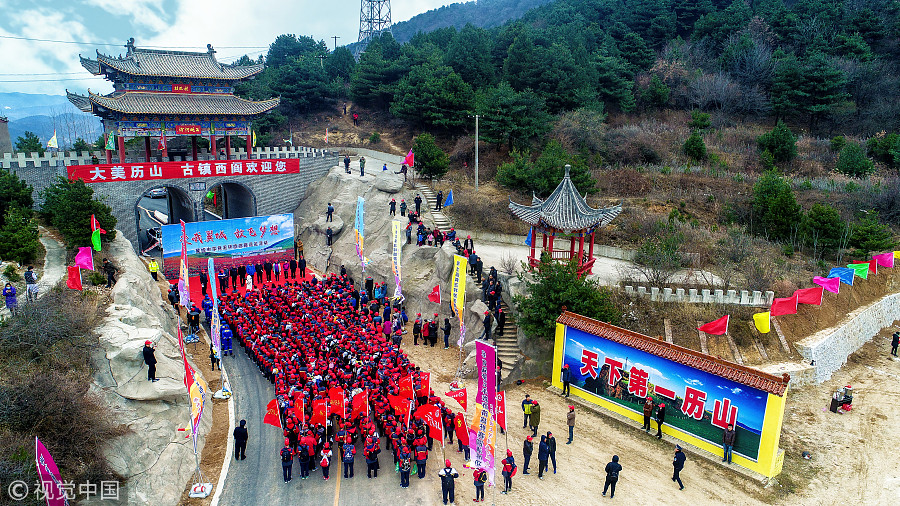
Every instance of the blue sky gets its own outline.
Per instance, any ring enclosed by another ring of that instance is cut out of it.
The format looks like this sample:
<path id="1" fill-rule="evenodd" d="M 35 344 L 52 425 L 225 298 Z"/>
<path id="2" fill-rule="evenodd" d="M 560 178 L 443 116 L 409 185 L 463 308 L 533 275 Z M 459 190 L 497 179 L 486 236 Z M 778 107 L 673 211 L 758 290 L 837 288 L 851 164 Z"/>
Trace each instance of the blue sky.
<path id="1" fill-rule="evenodd" d="M 0 82 L 0 92 L 63 94 L 65 89 L 82 92 L 88 88 L 96 92 L 110 92 L 112 87 L 105 80 L 92 78 L 79 64 L 78 55 L 95 56 L 95 50 L 116 55 L 124 52 L 124 42 L 133 36 L 138 46 L 180 47 L 186 50 L 204 50 L 208 42 L 217 48 L 217 59 L 230 62 L 244 54 L 260 55 L 279 33 L 293 33 L 327 41 L 329 48 L 334 46 L 333 36 L 339 36 L 338 45 L 355 42 L 358 36 L 360 0 L 337 0 L 330 2 L 307 0 L 263 0 L 256 2 L 241 0 L 43 0 L 0 0 L 0 36 L 9 36 L 110 44 L 114 46 L 62 44 L 0 38 Z M 404 21 L 420 13 L 455 2 L 445 0 L 392 0 L 392 22 Z M 249 48 L 238 48 L 234 46 L 260 46 Z"/>

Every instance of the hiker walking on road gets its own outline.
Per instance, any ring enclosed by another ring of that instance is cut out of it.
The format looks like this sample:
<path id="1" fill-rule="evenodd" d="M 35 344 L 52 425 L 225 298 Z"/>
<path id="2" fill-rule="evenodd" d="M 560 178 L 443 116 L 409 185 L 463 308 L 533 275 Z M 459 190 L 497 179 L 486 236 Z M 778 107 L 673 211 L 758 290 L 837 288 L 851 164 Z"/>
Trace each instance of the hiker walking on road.
<path id="1" fill-rule="evenodd" d="M 364 172 L 366 161 L 364 157 L 360 157 L 359 163 L 360 169 L 360 177 L 364 176 Z"/>
<path id="2" fill-rule="evenodd" d="M 400 482 L 401 488 L 408 488 L 411 469 L 411 455 L 408 448 L 404 446 L 398 455 L 399 463 Z"/>
<path id="3" fill-rule="evenodd" d="M 617 481 L 622 468 L 621 464 L 618 463 L 619 459 L 618 455 L 614 455 L 611 462 L 606 465 L 605 469 L 606 475 L 606 479 L 602 494 L 605 498 L 608 487 L 610 490 L 610 499 L 614 497 Z"/>
<path id="4" fill-rule="evenodd" d="M 441 210 L 443 205 L 443 200 L 444 196 L 442 190 L 439 190 L 437 194 L 435 210 Z"/>
<path id="5" fill-rule="evenodd" d="M 532 436 L 536 437 L 540 421 L 541 411 L 538 401 L 534 401 L 531 407 L 531 411 L 530 420 L 531 428 L 533 432 Z"/>
<path id="6" fill-rule="evenodd" d="M 500 492 L 503 494 L 508 494 L 512 487 L 512 476 L 515 470 L 515 465 L 513 460 L 509 457 L 501 461 L 502 466 L 502 475 L 504 479 L 504 490 Z"/>
<path id="7" fill-rule="evenodd" d="M 400 208 L 401 216 L 406 217 L 407 213 L 408 206 L 404 199 L 401 199 Z M 408 233 L 409 229 L 407 229 Z M 407 235 L 409 236 L 409 232 Z"/>
<path id="8" fill-rule="evenodd" d="M 686 457 L 680 445 L 676 445 L 676 448 L 673 463 L 674 472 L 673 473 L 672 481 L 678 483 L 681 491 L 685 488 L 680 477 L 680 473 L 683 468 L 685 463 Z"/>
<path id="9" fill-rule="evenodd" d="M 396 214 L 396 202 L 394 198 L 392 198 L 389 204 L 389 215 L 391 216 L 395 216 Z"/>
<path id="10" fill-rule="evenodd" d="M 284 484 L 290 482 L 292 478 L 293 451 L 290 446 L 290 441 L 287 439 L 284 440 L 284 446 L 281 450 L 280 453 L 283 471 Z"/>
<path id="11" fill-rule="evenodd" d="M 17 307 L 17 292 L 15 287 L 11 285 L 11 283 L 7 282 L 3 290 L 3 294 L 5 298 L 5 304 L 7 308 L 11 314 L 15 314 Z"/>
<path id="12" fill-rule="evenodd" d="M 111 288 L 116 282 L 115 276 L 119 269 L 106 259 L 103 259 L 103 270 L 107 277 L 107 282 L 106 287 Z M 36 298 L 37 292 L 37 286 L 35 283 L 34 288 L 34 294 Z M 31 285 L 29 285 L 29 294 L 31 294 Z M 28 279 L 26 276 L 26 280 Z M 36 278 L 35 281 L 36 284 Z"/>
<path id="13" fill-rule="evenodd" d="M 330 444 L 326 442 L 321 453 L 322 457 L 319 463 L 322 469 L 323 475 L 323 479 L 327 481 L 329 479 L 330 465 L 332 456 L 332 452 L 330 449 Z"/>
<path id="14" fill-rule="evenodd" d="M 349 168 L 351 161 L 349 154 L 345 156 L 343 160 L 345 168 L 345 172 L 348 174 L 352 173 L 351 172 Z"/>
<path id="15" fill-rule="evenodd" d="M 246 427 L 246 420 L 241 419 L 239 427 L 234 428 L 233 434 L 235 447 L 234 454 L 236 460 L 245 460 L 245 454 L 246 446 L 249 436 Z"/>
<path id="16" fill-rule="evenodd" d="M 474 502 L 484 502 L 484 484 L 488 481 L 488 476 L 485 470 L 481 468 L 477 468 L 473 473 L 476 496 L 474 499 Z"/>
<path id="17" fill-rule="evenodd" d="M 656 415 L 658 426 L 657 440 L 662 438 L 662 430 L 665 419 L 666 412 L 666 408 L 665 403 L 660 403 Z"/>
<path id="18" fill-rule="evenodd" d="M 445 466 L 438 474 L 441 480 L 441 484 L 443 504 L 448 504 L 448 495 L 449 497 L 449 503 L 455 503 L 455 479 L 459 478 L 459 474 L 452 466 L 451 462 L 448 458 L 445 462 Z"/>
<path id="19" fill-rule="evenodd" d="M 529 420 L 532 408 L 533 402 L 531 399 L 529 394 L 525 394 L 525 398 L 522 402 L 522 409 L 524 416 L 523 428 L 528 428 Z"/>
<path id="20" fill-rule="evenodd" d="M 570 383 L 572 379 L 572 374 L 568 364 L 564 364 L 561 374 L 561 378 L 563 385 L 563 393 L 565 397 L 570 397 Z"/>
<path id="21" fill-rule="evenodd" d="M 24 274 L 24 278 L 26 283 L 26 302 L 31 302 L 37 299 L 39 288 L 37 282 L 37 275 L 34 271 L 34 266 L 28 266 L 27 270 Z M 107 270 L 108 259 L 103 259 L 103 268 L 106 273 L 107 271 L 108 279 L 112 279 Z M 109 288 L 114 281 L 108 281 L 107 288 Z"/>
<path id="22" fill-rule="evenodd" d="M 567 423 L 569 434 L 568 440 L 566 444 L 571 444 L 573 440 L 574 434 L 575 420 L 575 416 L 574 405 L 569 405 L 569 411 L 567 414 Z"/>
<path id="23" fill-rule="evenodd" d="M 414 199 L 414 202 L 416 210 L 416 216 L 420 215 L 420 210 L 422 202 L 422 200 L 421 196 L 417 193 Z"/>
<path id="24" fill-rule="evenodd" d="M 354 477 L 354 456 L 356 452 L 355 446 L 350 442 L 348 438 L 341 448 L 342 453 L 343 469 L 344 478 L 347 479 Z"/>
<path id="25" fill-rule="evenodd" d="M 147 340 L 142 351 L 144 360 L 148 367 L 148 381 L 157 382 L 156 373 L 156 368 L 157 360 L 155 357 L 155 351 L 153 347 L 153 341 Z"/>

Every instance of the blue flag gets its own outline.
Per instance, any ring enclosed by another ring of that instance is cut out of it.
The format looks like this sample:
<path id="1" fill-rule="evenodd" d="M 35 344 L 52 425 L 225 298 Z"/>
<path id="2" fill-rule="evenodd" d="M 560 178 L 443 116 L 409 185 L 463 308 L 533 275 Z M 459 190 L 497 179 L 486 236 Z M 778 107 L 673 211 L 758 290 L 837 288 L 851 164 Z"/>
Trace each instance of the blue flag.
<path id="1" fill-rule="evenodd" d="M 532 245 L 532 240 L 531 240 L 533 228 L 532 226 L 529 230 L 529 231 L 526 236 L 525 245 L 530 246 Z"/>
<path id="2" fill-rule="evenodd" d="M 853 281 L 855 273 L 854 269 L 846 268 L 836 267 L 831 269 L 827 277 L 832 278 L 838 277 L 843 283 L 848 285 L 853 286 Z"/>
<path id="3" fill-rule="evenodd" d="M 448 194 L 445 201 L 444 206 L 449 206 L 453 204 L 453 194 L 452 189 L 451 189 Z"/>

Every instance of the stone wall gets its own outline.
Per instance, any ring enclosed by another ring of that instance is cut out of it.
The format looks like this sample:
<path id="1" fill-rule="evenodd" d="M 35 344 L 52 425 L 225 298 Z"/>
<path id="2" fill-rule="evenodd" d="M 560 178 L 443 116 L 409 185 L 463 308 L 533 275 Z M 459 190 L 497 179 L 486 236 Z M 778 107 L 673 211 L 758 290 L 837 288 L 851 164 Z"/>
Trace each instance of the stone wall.
<path id="1" fill-rule="evenodd" d="M 677 289 L 652 287 L 637 286 L 636 290 L 634 286 L 625 286 L 626 295 L 648 298 L 652 301 L 657 302 L 710 303 L 728 304 L 750 306 L 769 307 L 774 299 L 774 292 L 770 291 L 765 292 L 741 290 L 730 290 L 726 291 L 719 289 L 712 290 L 708 289 L 690 289 L 686 291 L 682 287 Z"/>
<path id="2" fill-rule="evenodd" d="M 851 313 L 836 327 L 822 330 L 794 344 L 798 352 L 804 357 L 805 361 L 815 367 L 815 382 L 820 383 L 829 379 L 831 375 L 846 363 L 849 356 L 874 337 L 884 328 L 892 325 L 895 321 L 900 320 L 900 292 L 887 296 L 867 306 L 859 308 Z"/>
<path id="3" fill-rule="evenodd" d="M 183 383 L 184 371 L 177 342 L 174 313 L 163 304 L 159 288 L 122 234 L 118 234 L 109 247 L 109 256 L 121 272 L 111 294 L 112 302 L 102 323 L 98 328 L 100 348 L 92 357 L 96 371 L 91 387 L 105 402 L 116 421 L 127 428 L 127 433 L 110 441 L 104 451 L 107 460 L 114 471 L 125 478 L 125 485 L 120 490 L 120 498 L 127 504 L 176 505 L 195 468 L 195 459 L 191 440 L 184 437 L 191 432 L 178 431 L 187 426 L 190 415 L 190 402 Z M 157 377 L 161 380 L 155 383 L 147 381 L 147 366 L 143 363 L 142 350 L 145 340 L 151 340 L 156 344 Z M 212 425 L 211 397 L 207 397 L 207 409 L 201 421 L 197 449 L 202 453 L 206 436 Z M 196 346 L 196 359 L 203 359 L 207 350 L 201 344 Z M 196 373 L 202 377 L 202 368 L 192 363 Z M 187 345 L 189 356 L 195 345 Z"/>

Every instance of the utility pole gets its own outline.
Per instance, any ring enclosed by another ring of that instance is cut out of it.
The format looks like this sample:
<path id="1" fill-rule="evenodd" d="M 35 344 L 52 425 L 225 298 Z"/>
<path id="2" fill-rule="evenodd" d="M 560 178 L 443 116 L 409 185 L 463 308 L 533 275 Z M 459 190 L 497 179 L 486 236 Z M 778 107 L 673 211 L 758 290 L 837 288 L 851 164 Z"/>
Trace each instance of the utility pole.
<path id="1" fill-rule="evenodd" d="M 335 39 L 334 40 L 334 49 L 336 50 L 337 39 L 341 38 L 338 36 L 333 36 L 329 38 Z"/>
<path id="2" fill-rule="evenodd" d="M 479 181 L 479 118 L 480 116 L 476 114 L 475 117 L 476 121 L 475 138 L 475 190 L 478 191 Z"/>
<path id="3" fill-rule="evenodd" d="M 327 55 L 321 54 L 316 56 L 320 61 L 320 68 L 324 68 L 324 64 L 323 63 L 325 58 L 327 58 Z"/>

